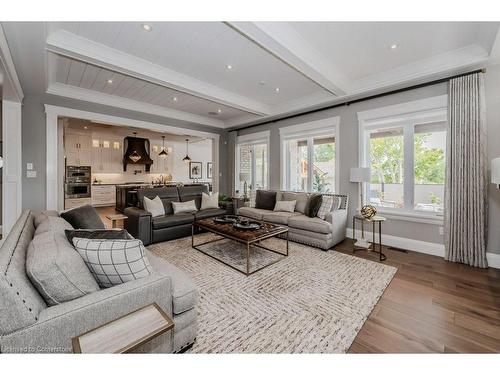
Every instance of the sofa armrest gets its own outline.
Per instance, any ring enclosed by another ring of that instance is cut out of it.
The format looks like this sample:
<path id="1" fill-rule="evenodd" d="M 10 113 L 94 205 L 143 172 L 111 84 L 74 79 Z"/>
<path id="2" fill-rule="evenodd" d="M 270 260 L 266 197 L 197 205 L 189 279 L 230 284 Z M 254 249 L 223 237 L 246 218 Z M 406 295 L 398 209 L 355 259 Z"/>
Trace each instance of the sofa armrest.
<path id="1" fill-rule="evenodd" d="M 329 222 L 332 226 L 332 233 L 335 244 L 340 242 L 344 240 L 346 236 L 347 224 L 347 209 L 339 209 L 331 212 L 327 213 L 325 217 L 325 221 Z"/>
<path id="2" fill-rule="evenodd" d="M 145 246 L 149 245 L 151 242 L 152 220 L 151 213 L 137 207 L 127 207 L 124 211 L 124 213 L 128 218 L 125 220 L 124 227 L 133 237 L 142 241 Z"/>
<path id="3" fill-rule="evenodd" d="M 172 316 L 171 278 L 167 275 L 154 273 L 145 278 L 132 281 L 96 292 L 65 303 L 47 308 L 41 312 L 37 323 L 2 337 L 0 351 L 5 352 L 72 352 L 72 346 L 71 339 L 99 326 L 121 317 L 154 302 L 158 304 L 168 315 Z M 173 337 L 169 337 L 170 343 Z"/>

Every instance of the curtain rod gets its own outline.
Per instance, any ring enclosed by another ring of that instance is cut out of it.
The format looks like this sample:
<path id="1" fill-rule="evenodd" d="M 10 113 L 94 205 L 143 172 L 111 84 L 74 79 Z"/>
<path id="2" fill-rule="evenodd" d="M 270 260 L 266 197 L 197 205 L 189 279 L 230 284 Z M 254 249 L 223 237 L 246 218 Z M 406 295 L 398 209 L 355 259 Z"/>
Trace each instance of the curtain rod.
<path id="1" fill-rule="evenodd" d="M 335 104 L 286 116 L 271 120 L 260 122 L 250 125 L 237 128 L 235 127 L 227 130 L 228 132 L 237 131 L 277 122 L 318 112 L 343 106 L 348 106 L 356 103 L 374 99 L 407 91 L 437 84 L 449 81 L 449 80 L 477 73 L 486 73 L 486 68 L 476 70 L 447 77 L 427 82 L 406 87 L 372 95 Z"/>

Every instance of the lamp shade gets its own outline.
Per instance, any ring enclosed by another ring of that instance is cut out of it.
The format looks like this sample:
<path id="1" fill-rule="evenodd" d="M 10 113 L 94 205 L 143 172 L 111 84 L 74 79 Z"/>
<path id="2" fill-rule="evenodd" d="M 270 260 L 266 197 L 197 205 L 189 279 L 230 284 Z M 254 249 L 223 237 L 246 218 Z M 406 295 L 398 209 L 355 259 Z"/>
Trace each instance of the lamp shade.
<path id="1" fill-rule="evenodd" d="M 371 169 L 366 167 L 362 168 L 358 167 L 359 168 L 351 168 L 350 173 L 350 182 L 369 182 L 371 178 Z"/>
<path id="2" fill-rule="evenodd" d="M 500 186 L 500 157 L 498 158 L 496 158 L 491 161 L 491 182 L 495 184 L 499 184 Z"/>
<path id="3" fill-rule="evenodd" d="M 244 182 L 246 181 L 248 182 L 251 178 L 250 173 L 240 173 L 239 176 L 239 180 L 240 182 Z"/>

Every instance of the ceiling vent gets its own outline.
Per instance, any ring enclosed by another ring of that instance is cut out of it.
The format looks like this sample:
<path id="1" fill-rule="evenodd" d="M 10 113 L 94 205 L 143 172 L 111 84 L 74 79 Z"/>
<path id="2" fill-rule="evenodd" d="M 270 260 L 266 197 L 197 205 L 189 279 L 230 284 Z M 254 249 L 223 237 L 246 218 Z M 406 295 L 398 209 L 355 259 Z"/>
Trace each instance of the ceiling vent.
<path id="1" fill-rule="evenodd" d="M 144 138 L 133 137 L 129 136 L 124 138 L 124 149 L 126 150 L 124 154 L 123 165 L 123 170 L 126 171 L 128 164 L 137 165 L 145 165 L 146 172 L 149 172 L 153 161 L 150 157 L 148 151 L 146 151 L 150 149 L 150 143 L 148 139 Z"/>

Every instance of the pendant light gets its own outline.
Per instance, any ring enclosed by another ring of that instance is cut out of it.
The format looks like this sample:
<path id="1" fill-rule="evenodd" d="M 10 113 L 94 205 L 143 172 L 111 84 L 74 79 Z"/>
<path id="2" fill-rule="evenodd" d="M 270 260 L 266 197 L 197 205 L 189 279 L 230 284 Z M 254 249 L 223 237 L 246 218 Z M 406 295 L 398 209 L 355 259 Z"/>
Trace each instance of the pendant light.
<path id="1" fill-rule="evenodd" d="M 168 153 L 165 148 L 165 142 L 164 144 L 165 138 L 165 136 L 162 136 L 162 149 L 160 153 L 158 155 L 159 157 L 166 158 L 168 155 Z"/>
<path id="2" fill-rule="evenodd" d="M 134 163 L 139 161 L 141 158 L 141 157 L 137 152 L 135 149 L 129 156 L 129 157 Z M 137 132 L 133 132 L 134 136 L 135 138 L 137 134 Z"/>
<path id="3" fill-rule="evenodd" d="M 191 160 L 191 159 L 188 154 L 189 141 L 190 140 L 186 139 L 186 155 L 183 159 L 183 161 L 188 162 L 192 161 Z"/>

